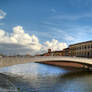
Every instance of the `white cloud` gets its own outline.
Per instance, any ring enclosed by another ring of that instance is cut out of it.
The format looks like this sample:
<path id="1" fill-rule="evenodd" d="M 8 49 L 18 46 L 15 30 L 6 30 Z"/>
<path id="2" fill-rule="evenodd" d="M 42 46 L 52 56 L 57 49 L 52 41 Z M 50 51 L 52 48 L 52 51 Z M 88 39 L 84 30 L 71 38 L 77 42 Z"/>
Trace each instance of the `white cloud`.
<path id="1" fill-rule="evenodd" d="M 29 35 L 29 34 L 24 32 L 24 30 L 22 26 L 17 26 L 13 28 L 13 32 L 12 33 L 8 35 L 4 30 L 0 30 L 0 43 L 4 43 L 6 44 L 2 44 L 7 46 L 6 43 L 8 44 L 9 44 L 7 50 L 8 48 L 8 53 L 9 51 L 9 50 L 12 51 L 13 54 L 13 50 L 14 52 L 15 50 L 16 45 L 18 45 L 16 49 L 17 50 L 18 50 L 17 52 L 16 50 L 16 54 L 18 52 L 18 54 L 20 50 L 21 52 L 21 47 L 22 49 L 22 53 L 25 53 L 26 55 L 27 52 L 31 54 L 35 54 L 45 52 L 50 48 L 53 50 L 61 50 L 67 47 L 67 45 L 65 43 L 59 42 L 58 41 L 54 39 L 51 41 L 46 41 L 45 43 L 41 44 L 39 41 L 38 37 L 37 37 L 34 35 Z M 10 45 L 12 45 L 11 48 L 10 47 Z M 15 43 L 15 47 L 14 45 Z M 12 50 L 11 49 L 12 47 Z M 13 49 L 14 47 L 14 50 Z"/>
<path id="2" fill-rule="evenodd" d="M 2 10 L 0 8 L 0 19 L 4 19 L 6 15 L 6 13 Z"/>
<path id="3" fill-rule="evenodd" d="M 68 32 L 71 33 L 75 40 L 72 41 L 72 45 L 74 43 L 82 42 L 85 41 L 92 40 L 92 34 L 91 36 L 92 32 L 92 27 L 90 26 L 81 26 L 77 25 L 77 26 L 71 28 L 66 31 L 70 31 Z"/>
<path id="4" fill-rule="evenodd" d="M 56 13 L 56 11 L 53 7 L 51 10 L 52 13 Z"/>
<path id="5" fill-rule="evenodd" d="M 64 33 L 64 40 L 73 42 L 74 41 L 76 40 L 74 37 L 66 33 L 65 35 Z"/>
<path id="6" fill-rule="evenodd" d="M 56 15 L 49 17 L 53 19 L 66 20 L 72 20 L 73 21 L 78 20 L 84 18 L 92 18 L 92 13 L 86 13 L 82 14 L 76 15 L 71 15 L 67 14 L 66 16 L 66 14 L 60 15 Z"/>
<path id="7" fill-rule="evenodd" d="M 50 48 L 51 49 L 53 50 L 51 51 L 60 50 L 61 50 L 67 47 L 66 43 L 61 43 L 54 39 L 51 40 L 53 41 L 46 41 L 43 46 L 44 51 L 46 48 L 46 50 Z"/>
<path id="8" fill-rule="evenodd" d="M 52 30 L 52 32 L 50 31 L 50 34 L 53 34 L 53 37 L 56 38 L 64 40 L 66 42 L 74 42 L 76 40 L 74 36 L 72 36 L 72 33 L 67 30 L 57 29 L 59 28 L 52 27 L 50 30 Z"/>
<path id="9" fill-rule="evenodd" d="M 0 37 L 4 36 L 5 34 L 4 30 L 0 29 Z"/>

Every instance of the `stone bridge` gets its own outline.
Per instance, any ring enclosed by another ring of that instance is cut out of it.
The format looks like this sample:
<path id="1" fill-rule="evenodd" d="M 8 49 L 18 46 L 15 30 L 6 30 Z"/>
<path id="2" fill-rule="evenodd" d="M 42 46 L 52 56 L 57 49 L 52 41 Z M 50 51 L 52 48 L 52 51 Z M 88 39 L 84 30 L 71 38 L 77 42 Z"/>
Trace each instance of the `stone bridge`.
<path id="1" fill-rule="evenodd" d="M 33 57 L 0 57 L 0 67 L 13 66 L 11 65 L 21 64 L 33 62 L 61 62 L 59 63 L 64 62 L 65 62 L 72 63 L 70 62 L 74 63 L 81 64 L 88 67 L 92 67 L 92 59 L 86 58 L 73 57 L 63 56 L 35 56 Z"/>

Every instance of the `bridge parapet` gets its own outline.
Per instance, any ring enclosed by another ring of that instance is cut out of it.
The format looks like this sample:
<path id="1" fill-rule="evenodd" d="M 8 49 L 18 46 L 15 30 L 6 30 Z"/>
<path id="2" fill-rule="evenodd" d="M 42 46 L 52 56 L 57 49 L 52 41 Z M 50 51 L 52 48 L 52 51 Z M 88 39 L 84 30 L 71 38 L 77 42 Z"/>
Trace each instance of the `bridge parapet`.
<path id="1" fill-rule="evenodd" d="M 58 61 L 63 62 L 61 61 L 68 62 L 73 62 L 85 64 L 92 66 L 92 59 L 84 58 L 75 57 L 63 56 L 36 56 L 34 57 L 4 57 L 0 58 L 0 67 L 10 66 L 13 65 L 26 63 L 35 62 L 39 62 L 52 61 Z"/>

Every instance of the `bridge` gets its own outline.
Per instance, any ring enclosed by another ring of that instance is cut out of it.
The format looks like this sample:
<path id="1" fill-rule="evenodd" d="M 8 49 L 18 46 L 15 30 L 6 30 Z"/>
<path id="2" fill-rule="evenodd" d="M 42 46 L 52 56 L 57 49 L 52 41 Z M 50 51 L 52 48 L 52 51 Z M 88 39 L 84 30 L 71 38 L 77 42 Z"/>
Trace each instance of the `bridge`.
<path id="1" fill-rule="evenodd" d="M 0 67 L 5 67 L 14 65 L 19 64 L 21 64 L 33 62 L 43 62 L 41 63 L 48 62 L 59 62 L 60 63 L 65 62 L 72 63 L 70 62 L 83 65 L 84 67 L 91 68 L 92 66 L 92 59 L 86 58 L 73 57 L 65 56 L 34 56 L 32 57 L 0 57 Z"/>

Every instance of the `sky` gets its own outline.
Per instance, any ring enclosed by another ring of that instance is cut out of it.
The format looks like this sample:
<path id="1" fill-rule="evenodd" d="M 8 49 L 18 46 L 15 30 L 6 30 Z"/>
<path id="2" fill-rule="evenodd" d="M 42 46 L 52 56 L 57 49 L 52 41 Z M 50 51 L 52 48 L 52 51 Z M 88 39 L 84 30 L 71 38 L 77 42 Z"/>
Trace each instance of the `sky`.
<path id="1" fill-rule="evenodd" d="M 6 52 L 11 54 L 16 53 L 22 53 L 24 52 L 34 54 L 46 52 L 48 48 L 51 48 L 53 50 L 61 50 L 67 47 L 68 45 L 84 41 L 92 40 L 92 35 L 91 37 L 92 31 L 92 0 L 0 0 L 0 51 L 6 53 L 5 50 L 8 51 Z M 2 50 L 4 46 L 6 49 Z"/>

